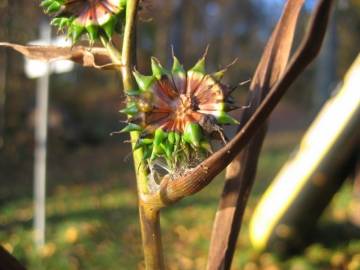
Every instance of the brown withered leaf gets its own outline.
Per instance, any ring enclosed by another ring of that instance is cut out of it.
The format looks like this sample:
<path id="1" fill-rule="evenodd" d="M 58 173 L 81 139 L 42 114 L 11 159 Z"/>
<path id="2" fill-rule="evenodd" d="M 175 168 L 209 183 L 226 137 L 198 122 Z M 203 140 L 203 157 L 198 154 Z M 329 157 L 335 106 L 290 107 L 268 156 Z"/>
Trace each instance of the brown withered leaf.
<path id="1" fill-rule="evenodd" d="M 258 130 L 248 144 L 236 158 L 231 163 L 227 168 L 224 188 L 214 222 L 211 240 L 208 263 L 208 269 L 228 269 L 230 268 L 247 200 L 256 175 L 257 162 L 259 157 L 267 129 L 265 122 Z M 270 89 L 283 73 L 287 65 L 292 45 L 298 17 L 305 0 L 289 0 L 284 7 L 283 13 L 272 34 L 264 50 L 263 54 L 252 81 L 248 103 L 252 105 L 243 113 L 240 128 L 247 122 L 254 113 L 268 93 Z"/>
<path id="2" fill-rule="evenodd" d="M 2 269 L 15 270 L 24 270 L 26 269 L 17 259 L 1 246 L 0 247 L 0 255 L 1 267 Z"/>
<path id="3" fill-rule="evenodd" d="M 120 59 L 118 63 L 114 63 L 111 59 L 106 49 L 105 48 L 95 47 L 90 48 L 90 47 L 79 46 L 67 47 L 61 47 L 49 45 L 48 46 L 36 45 L 27 45 L 27 46 L 16 44 L 4 42 L 0 42 L 0 47 L 7 47 L 15 50 L 27 57 L 34 60 L 45 61 L 70 60 L 82 66 L 104 70 L 118 70 L 121 66 Z"/>

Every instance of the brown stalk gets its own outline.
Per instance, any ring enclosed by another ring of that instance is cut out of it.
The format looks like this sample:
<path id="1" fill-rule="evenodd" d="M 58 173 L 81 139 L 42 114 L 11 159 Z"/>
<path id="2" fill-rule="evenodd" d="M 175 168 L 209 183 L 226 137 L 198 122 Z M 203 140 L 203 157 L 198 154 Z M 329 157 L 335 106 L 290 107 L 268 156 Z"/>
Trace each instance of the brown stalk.
<path id="1" fill-rule="evenodd" d="M 301 45 L 292 58 L 286 70 L 279 80 L 271 89 L 268 96 L 264 100 L 249 120 L 233 139 L 221 149 L 212 155 L 184 176 L 175 180 L 164 178 L 161 184 L 159 192 L 148 197 L 144 202 L 159 207 L 175 202 L 187 196 L 193 195 L 208 185 L 235 157 L 247 144 L 257 131 L 260 126 L 264 123 L 290 86 L 301 73 L 311 62 L 316 56 L 320 49 L 325 32 L 331 7 L 332 0 L 322 0 L 318 5 L 311 19 L 310 26 L 302 41 Z"/>
<path id="2" fill-rule="evenodd" d="M 9 253 L 1 246 L 0 247 L 0 270 L 25 270 L 26 268 L 22 265 L 21 265 L 19 261 Z"/>
<path id="3" fill-rule="evenodd" d="M 258 160 L 267 129 L 267 124 L 265 121 L 260 127 L 248 144 L 236 158 L 231 162 L 226 171 L 226 177 L 223 192 L 219 203 L 219 207 L 214 222 L 209 253 L 207 269 L 228 269 L 230 268 L 245 208 L 255 177 Z M 246 123 L 268 93 L 272 85 L 278 80 L 285 70 L 289 57 L 297 22 L 304 0 L 289 0 L 284 7 L 283 13 L 276 26 L 265 48 L 261 59 L 256 71 L 250 87 L 250 94 L 248 103 L 253 105 L 243 113 L 240 123 Z M 239 130 L 243 127 L 241 124 Z"/>

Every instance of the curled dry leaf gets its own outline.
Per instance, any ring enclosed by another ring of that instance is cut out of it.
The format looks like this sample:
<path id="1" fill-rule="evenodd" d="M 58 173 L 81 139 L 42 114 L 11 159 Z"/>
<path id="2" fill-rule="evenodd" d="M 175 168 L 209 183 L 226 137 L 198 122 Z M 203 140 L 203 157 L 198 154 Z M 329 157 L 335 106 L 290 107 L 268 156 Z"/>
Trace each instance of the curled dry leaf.
<path id="1" fill-rule="evenodd" d="M 242 151 L 230 164 L 226 170 L 226 179 L 217 214 L 214 223 L 208 260 L 208 270 L 221 268 L 228 269 L 230 268 L 235 249 L 238 236 L 241 226 L 243 215 L 248 198 L 255 179 L 256 171 L 258 160 L 267 129 L 267 123 L 266 122 L 259 127 L 257 132 Z M 304 0 L 288 0 L 284 6 L 283 12 L 264 50 L 262 57 L 254 75 L 250 89 L 249 99 L 249 104 L 253 104 L 242 114 L 240 129 L 247 122 L 268 94 L 272 86 L 277 82 L 284 71 L 288 62 L 298 19 Z"/>
<path id="2" fill-rule="evenodd" d="M 120 61 L 115 63 L 112 61 L 110 56 L 105 48 L 93 47 L 76 46 L 72 47 L 61 47 L 49 45 L 48 46 L 36 45 L 27 45 L 27 46 L 16 44 L 4 42 L 0 42 L 0 47 L 6 47 L 11 48 L 19 52 L 25 56 L 31 59 L 42 61 L 46 61 L 69 60 L 75 62 L 85 67 L 90 67 L 98 69 L 107 70 L 118 70 L 121 66 Z"/>

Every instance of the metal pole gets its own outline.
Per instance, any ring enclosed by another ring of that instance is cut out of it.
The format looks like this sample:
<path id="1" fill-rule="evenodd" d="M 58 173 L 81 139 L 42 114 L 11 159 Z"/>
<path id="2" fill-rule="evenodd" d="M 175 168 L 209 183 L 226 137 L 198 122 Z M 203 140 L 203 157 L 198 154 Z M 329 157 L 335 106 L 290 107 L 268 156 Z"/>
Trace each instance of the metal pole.
<path id="1" fill-rule="evenodd" d="M 6 91 L 7 67 L 8 69 L 7 61 L 8 57 L 7 50 L 3 50 L 3 51 L 0 56 L 0 63 L 2 67 L 2 71 L 0 73 L 0 151 L 6 142 L 4 142 L 5 138 L 5 113 Z M 8 38 L 9 34 L 9 7 L 6 3 L 4 9 L 4 12 L 0 12 L 0 16 L 1 16 L 0 22 L 3 27 L 3 30 L 2 35 L 0 32 L 0 38 L 4 40 Z"/>
<path id="2" fill-rule="evenodd" d="M 36 103 L 35 132 L 35 151 L 34 174 L 34 227 L 35 245 L 39 248 L 43 247 L 45 242 L 45 223 L 46 215 L 45 211 L 46 183 L 46 166 L 47 144 L 47 129 L 48 107 L 50 67 L 51 66 L 47 65 L 47 71 L 45 75 L 39 78 L 37 82 Z M 40 27 L 40 38 L 51 42 L 51 29 L 48 23 L 42 23 Z"/>
<path id="3" fill-rule="evenodd" d="M 2 62 L 3 69 L 0 73 L 0 151 L 3 146 L 4 146 L 5 134 L 5 113 L 6 93 L 6 88 L 7 60 L 7 52 L 5 51 L 1 55 L 3 60 L 1 61 L 0 62 Z"/>

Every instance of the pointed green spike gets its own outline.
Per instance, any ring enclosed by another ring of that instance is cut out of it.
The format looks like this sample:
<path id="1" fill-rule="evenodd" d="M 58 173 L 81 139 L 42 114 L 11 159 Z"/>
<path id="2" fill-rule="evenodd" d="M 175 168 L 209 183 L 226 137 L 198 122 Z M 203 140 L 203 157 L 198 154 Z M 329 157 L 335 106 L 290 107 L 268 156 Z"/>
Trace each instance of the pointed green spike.
<path id="1" fill-rule="evenodd" d="M 223 111 L 229 112 L 235 110 L 240 109 L 241 107 L 235 104 L 232 104 L 228 102 L 224 103 Z"/>
<path id="2" fill-rule="evenodd" d="M 182 151 L 184 154 L 184 158 L 188 161 L 190 158 L 190 153 L 191 149 L 189 144 L 185 142 L 183 142 L 181 146 Z"/>
<path id="3" fill-rule="evenodd" d="M 225 125 L 236 125 L 240 124 L 239 121 L 238 121 L 225 112 L 221 111 L 216 117 L 218 123 Z"/>
<path id="4" fill-rule="evenodd" d="M 133 74 L 138 85 L 141 91 L 145 91 L 149 89 L 150 85 L 151 86 L 155 79 L 154 76 L 149 76 L 143 75 L 137 71 L 135 70 L 133 73 Z"/>
<path id="5" fill-rule="evenodd" d="M 178 133 L 176 131 L 174 135 L 175 141 L 174 151 L 177 151 L 180 145 L 181 139 L 181 135 Z"/>
<path id="6" fill-rule="evenodd" d="M 110 40 L 111 40 L 114 32 L 117 21 L 117 20 L 116 16 L 111 16 L 109 20 L 104 24 L 101 26 L 106 34 L 107 38 Z"/>
<path id="7" fill-rule="evenodd" d="M 120 133 L 123 133 L 137 131 L 142 131 L 142 129 L 139 125 L 131 123 L 129 123 L 126 127 L 121 130 Z"/>
<path id="8" fill-rule="evenodd" d="M 86 29 L 82 26 L 75 23 L 73 23 L 70 28 L 69 34 L 71 34 L 72 40 L 74 43 L 78 41 L 80 37 L 83 33 L 85 30 Z"/>
<path id="9" fill-rule="evenodd" d="M 53 2 L 52 4 L 47 7 L 46 12 L 47 13 L 53 13 L 59 11 L 61 7 L 61 4 L 57 2 Z"/>
<path id="10" fill-rule="evenodd" d="M 175 132 L 169 132 L 168 136 L 168 140 L 171 145 L 174 145 L 175 143 Z"/>
<path id="11" fill-rule="evenodd" d="M 160 80 L 162 76 L 168 74 L 168 71 L 164 68 L 162 66 L 159 61 L 159 60 L 154 57 L 152 57 L 151 60 L 151 65 L 153 76 Z"/>
<path id="12" fill-rule="evenodd" d="M 139 96 L 141 92 L 137 90 L 129 90 L 131 91 L 127 91 L 125 94 L 130 97 L 137 96 Z"/>
<path id="13" fill-rule="evenodd" d="M 50 25 L 59 26 L 60 28 L 61 23 L 63 19 L 64 18 L 55 18 L 51 20 Z"/>
<path id="14" fill-rule="evenodd" d="M 119 0 L 119 6 L 117 7 L 121 8 L 125 8 L 126 6 L 126 4 L 128 0 Z"/>
<path id="15" fill-rule="evenodd" d="M 167 139 L 167 133 L 160 128 L 156 129 L 154 136 L 154 146 L 157 146 L 161 144 L 163 140 L 165 140 L 166 137 Z"/>
<path id="16" fill-rule="evenodd" d="M 173 60 L 172 73 L 180 73 L 185 74 L 185 71 L 183 67 L 179 61 L 175 56 L 173 56 Z"/>
<path id="17" fill-rule="evenodd" d="M 135 144 L 133 148 L 133 151 L 135 151 L 141 148 L 142 148 L 141 141 L 140 143 L 141 139 L 138 139 Z"/>
<path id="18" fill-rule="evenodd" d="M 71 19 L 67 18 L 62 18 L 62 20 L 60 22 L 59 26 L 60 30 L 64 28 L 64 27 L 68 27 L 70 25 L 71 21 Z"/>
<path id="19" fill-rule="evenodd" d="M 207 141 L 206 142 L 205 140 L 200 143 L 201 148 L 208 152 L 209 153 L 211 153 L 212 155 L 213 151 L 211 144 Z"/>
<path id="20" fill-rule="evenodd" d="M 206 71 L 205 70 L 205 56 L 203 57 L 196 63 L 194 67 L 192 67 L 189 71 L 200 73 L 204 75 L 205 75 Z"/>
<path id="21" fill-rule="evenodd" d="M 50 6 L 53 2 L 57 2 L 54 0 L 45 0 L 41 2 L 40 6 L 44 8 L 46 8 Z"/>
<path id="22" fill-rule="evenodd" d="M 169 146 L 163 143 L 161 144 L 160 145 L 161 148 L 165 154 L 167 158 L 171 158 L 172 154 L 172 152 Z"/>
<path id="23" fill-rule="evenodd" d="M 199 147 L 200 146 L 200 142 L 203 136 L 202 135 L 202 130 L 199 124 L 195 123 L 189 123 L 191 124 L 187 124 L 185 128 L 183 137 L 184 141 L 195 146 L 195 147 Z"/>
<path id="24" fill-rule="evenodd" d="M 153 143 L 153 139 L 147 138 L 141 138 L 143 139 L 138 139 L 134 148 L 135 149 L 149 145 Z"/>
<path id="25" fill-rule="evenodd" d="M 61 17 L 62 18 L 55 18 L 51 20 L 50 24 L 58 27 L 60 29 L 58 30 L 63 30 L 64 28 L 65 27 L 70 25 L 70 20 L 69 18 L 65 18 Z"/>
<path id="26" fill-rule="evenodd" d="M 165 133 L 161 128 L 159 128 L 155 130 L 153 146 L 151 157 L 150 159 L 153 160 L 159 155 L 163 153 L 163 150 L 161 146 L 162 142 L 166 139 L 167 135 L 166 131 Z"/>
<path id="27" fill-rule="evenodd" d="M 163 147 L 162 149 L 161 144 L 157 145 L 153 144 L 152 152 L 151 155 L 150 160 L 153 160 L 162 155 L 164 152 Z"/>
<path id="28" fill-rule="evenodd" d="M 153 149 L 150 157 L 150 161 L 156 160 L 155 159 L 159 156 L 155 153 L 154 149 L 153 147 Z"/>
<path id="29" fill-rule="evenodd" d="M 134 103 L 129 103 L 124 109 L 120 110 L 120 113 L 123 113 L 129 115 L 134 115 L 138 113 L 138 109 L 136 104 Z"/>
<path id="30" fill-rule="evenodd" d="M 142 139 L 141 140 L 143 145 L 148 145 L 152 144 L 154 140 L 149 138 L 144 138 Z"/>
<path id="31" fill-rule="evenodd" d="M 93 42 L 98 39 L 99 35 L 99 27 L 95 25 L 91 24 L 87 26 L 86 25 L 86 29 L 87 31 L 89 36 L 90 42 Z"/>
<path id="32" fill-rule="evenodd" d="M 149 147 L 144 147 L 143 154 L 143 160 L 146 160 L 150 158 L 152 153 L 152 149 L 149 145 Z"/>
<path id="33" fill-rule="evenodd" d="M 138 139 L 134 147 L 134 150 L 136 150 L 142 147 L 148 146 L 149 145 L 153 143 L 153 139 L 147 138 L 141 138 L 143 139 Z M 140 129 L 139 131 L 141 131 Z"/>
<path id="34" fill-rule="evenodd" d="M 225 74 L 227 69 L 223 69 L 221 70 L 216 72 L 212 74 L 211 75 L 211 76 L 215 81 L 219 81 L 223 79 L 221 78 L 223 78 Z"/>
<path id="35" fill-rule="evenodd" d="M 175 132 L 175 143 L 178 144 L 180 143 L 181 139 L 181 135 L 179 133 Z"/>
<path id="36" fill-rule="evenodd" d="M 220 81 L 224 76 L 228 69 L 235 64 L 238 60 L 237 58 L 235 59 L 234 60 L 234 61 L 229 64 L 224 68 L 212 74 L 211 73 L 211 77 L 215 79 L 216 81 Z"/>
<path id="37" fill-rule="evenodd" d="M 169 135 L 168 133 L 168 137 L 166 141 L 166 145 L 169 149 L 169 151 L 173 154 L 175 147 L 174 143 L 171 143 L 169 139 Z"/>

